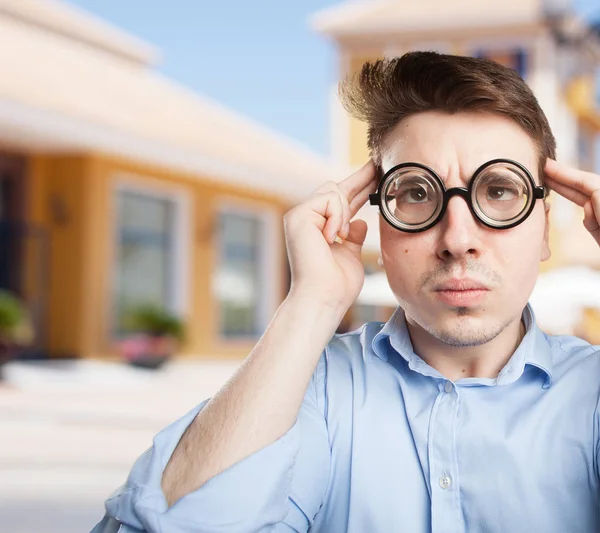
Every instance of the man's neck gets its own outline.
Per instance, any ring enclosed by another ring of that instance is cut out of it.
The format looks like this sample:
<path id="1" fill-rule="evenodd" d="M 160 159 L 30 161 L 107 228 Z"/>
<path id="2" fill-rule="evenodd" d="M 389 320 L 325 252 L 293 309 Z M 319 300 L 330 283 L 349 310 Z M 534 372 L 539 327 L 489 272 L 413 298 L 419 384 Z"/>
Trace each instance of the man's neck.
<path id="1" fill-rule="evenodd" d="M 415 354 L 419 355 L 424 361 L 448 379 L 455 381 L 462 378 L 472 377 L 487 378 L 496 378 L 518 347 L 526 333 L 526 329 L 522 320 L 516 320 L 511 323 L 498 335 L 493 340 L 478 346 L 449 346 L 434 337 L 420 326 L 407 319 L 407 326 Z"/>

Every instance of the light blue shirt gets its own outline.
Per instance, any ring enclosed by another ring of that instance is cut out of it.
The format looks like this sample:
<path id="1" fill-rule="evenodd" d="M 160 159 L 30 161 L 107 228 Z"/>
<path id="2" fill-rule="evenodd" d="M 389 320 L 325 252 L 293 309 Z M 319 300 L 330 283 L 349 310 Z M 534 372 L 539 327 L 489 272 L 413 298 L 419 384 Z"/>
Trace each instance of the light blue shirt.
<path id="1" fill-rule="evenodd" d="M 106 503 L 108 513 L 123 522 L 122 532 L 181 533 L 301 532 L 338 533 L 517 533 L 521 532 L 586 533 L 600 531 L 599 478 L 599 442 L 600 350 L 577 338 L 548 336 L 538 329 L 530 307 L 523 314 L 527 332 L 520 345 L 496 379 L 468 378 L 450 382 L 414 353 L 401 308 L 386 325 L 371 322 L 358 331 L 333 337 L 317 367 L 295 425 L 277 441 L 225 471 L 168 509 L 160 487 L 161 474 L 184 431 L 202 406 L 198 407 L 157 435 L 152 448 L 138 459 L 125 486 Z"/>

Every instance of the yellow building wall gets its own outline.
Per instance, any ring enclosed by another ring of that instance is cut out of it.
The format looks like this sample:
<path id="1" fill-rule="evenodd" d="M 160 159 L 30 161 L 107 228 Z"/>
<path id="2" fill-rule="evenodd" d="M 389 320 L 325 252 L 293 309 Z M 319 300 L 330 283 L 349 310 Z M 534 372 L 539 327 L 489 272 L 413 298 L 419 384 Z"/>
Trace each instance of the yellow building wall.
<path id="1" fill-rule="evenodd" d="M 110 358 L 117 356 L 110 330 L 112 299 L 112 274 L 114 262 L 114 215 L 116 211 L 114 201 L 117 184 L 122 181 L 144 186 L 183 190 L 190 200 L 191 230 L 189 278 L 186 283 L 191 293 L 189 314 L 186 318 L 186 340 L 181 350 L 183 355 L 214 357 L 242 357 L 248 354 L 257 340 L 231 341 L 218 339 L 218 302 L 212 297 L 211 282 L 217 259 L 213 238 L 218 204 L 222 198 L 262 211 L 273 210 L 280 221 L 289 206 L 276 197 L 267 197 L 252 191 L 136 162 L 96 155 L 36 157 L 32 160 L 30 180 L 32 184 L 31 219 L 49 228 L 52 244 L 49 321 L 49 350 L 53 356 L 76 356 Z M 283 300 L 286 288 L 286 261 L 281 234 L 281 286 L 275 289 Z"/>
<path id="2" fill-rule="evenodd" d="M 600 345 L 600 309 L 586 308 L 583 313 L 582 321 L 579 325 L 575 334 L 583 338 L 592 344 L 596 345 Z"/>
<path id="3" fill-rule="evenodd" d="M 30 217 L 32 222 L 40 224 L 48 230 L 50 239 L 49 282 L 48 327 L 48 349 L 55 356 L 73 356 L 85 351 L 87 334 L 85 316 L 86 283 L 85 270 L 86 248 L 92 244 L 87 240 L 89 232 L 89 222 L 92 217 L 88 187 L 89 162 L 82 156 L 57 156 L 35 157 L 31 159 L 29 170 L 30 174 Z"/>

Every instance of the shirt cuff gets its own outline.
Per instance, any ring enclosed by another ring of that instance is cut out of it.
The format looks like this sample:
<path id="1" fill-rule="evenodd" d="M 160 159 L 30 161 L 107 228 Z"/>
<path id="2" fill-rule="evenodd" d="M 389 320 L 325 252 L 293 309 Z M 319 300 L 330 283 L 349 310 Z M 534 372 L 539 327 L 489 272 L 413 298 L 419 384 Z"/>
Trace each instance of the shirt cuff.
<path id="1" fill-rule="evenodd" d="M 161 487 L 162 474 L 182 435 L 204 405 L 202 404 L 155 436 L 152 448 L 148 450 L 137 460 L 123 489 L 106 501 L 106 508 L 108 513 L 127 525 L 152 533 L 181 533 L 193 531 L 199 533 L 238 533 L 266 529 L 284 519 L 287 511 L 287 500 L 290 490 L 294 463 L 299 447 L 299 430 L 297 423 L 285 434 L 276 441 L 246 458 L 209 480 L 199 489 L 183 497 L 169 508 Z"/>

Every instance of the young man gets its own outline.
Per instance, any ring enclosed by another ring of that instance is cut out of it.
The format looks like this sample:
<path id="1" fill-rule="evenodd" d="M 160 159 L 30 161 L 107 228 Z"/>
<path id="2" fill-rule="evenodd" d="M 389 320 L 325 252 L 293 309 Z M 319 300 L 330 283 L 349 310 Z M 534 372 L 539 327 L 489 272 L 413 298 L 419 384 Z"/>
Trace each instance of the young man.
<path id="1" fill-rule="evenodd" d="M 516 73 L 487 60 L 416 52 L 394 59 L 369 63 L 341 88 L 344 103 L 354 115 L 368 122 L 372 161 L 341 183 L 327 183 L 285 216 L 285 232 L 292 273 L 292 288 L 261 339 L 235 376 L 209 401 L 157 435 L 152 448 L 137 461 L 126 485 L 107 504 L 107 513 L 124 524 L 121 531 L 134 532 L 375 532 L 588 532 L 600 530 L 599 429 L 600 351 L 575 337 L 550 337 L 539 331 L 528 303 L 541 262 L 549 258 L 547 193 L 549 187 L 585 208 L 585 225 L 600 244 L 600 177 L 557 165 L 554 138 L 535 97 Z M 334 337 L 337 325 L 360 292 L 364 275 L 360 255 L 367 228 L 363 221 L 351 219 L 368 199 L 380 209 L 381 254 L 387 277 L 400 305 L 388 324 L 367 323 L 360 331 Z"/>

